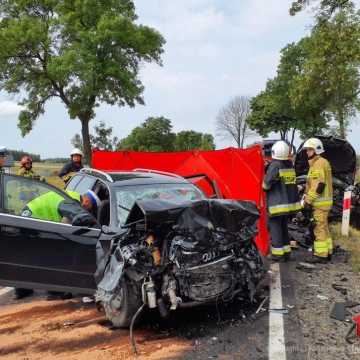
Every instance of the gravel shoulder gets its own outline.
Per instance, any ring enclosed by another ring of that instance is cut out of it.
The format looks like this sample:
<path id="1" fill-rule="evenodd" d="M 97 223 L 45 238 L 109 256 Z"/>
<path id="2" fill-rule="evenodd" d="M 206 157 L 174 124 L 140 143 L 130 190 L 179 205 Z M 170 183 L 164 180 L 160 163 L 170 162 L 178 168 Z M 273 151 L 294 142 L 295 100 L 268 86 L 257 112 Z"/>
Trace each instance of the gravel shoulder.
<path id="1" fill-rule="evenodd" d="M 299 350 L 305 355 L 307 359 L 318 360 L 328 359 L 327 360 L 360 359 L 360 340 L 355 340 L 354 344 L 347 343 L 345 339 L 347 333 L 351 326 L 349 322 L 343 322 L 330 318 L 330 314 L 335 302 L 342 302 L 349 301 L 360 302 L 360 275 L 354 272 L 346 256 L 340 255 L 335 257 L 331 263 L 326 265 L 317 265 L 315 270 L 308 271 L 296 269 L 297 265 L 294 261 L 290 267 L 293 277 L 294 283 L 293 283 L 297 305 L 298 319 L 303 337 L 304 344 L 304 348 Z M 349 313 L 346 319 L 352 319 L 351 313 L 354 314 L 360 313 L 360 306 L 348 309 Z M 334 289 L 334 284 L 344 288 L 343 292 Z M 297 259 L 302 259 L 306 254 L 300 252 Z"/>

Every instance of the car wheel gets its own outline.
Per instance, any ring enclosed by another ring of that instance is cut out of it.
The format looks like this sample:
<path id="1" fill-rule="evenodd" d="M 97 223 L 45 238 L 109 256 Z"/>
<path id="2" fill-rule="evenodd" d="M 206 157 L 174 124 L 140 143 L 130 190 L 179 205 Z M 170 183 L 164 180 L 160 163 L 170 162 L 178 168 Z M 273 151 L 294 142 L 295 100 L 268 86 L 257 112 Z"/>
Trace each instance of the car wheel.
<path id="1" fill-rule="evenodd" d="M 121 328 L 128 328 L 134 315 L 142 304 L 141 294 L 139 286 L 134 282 L 128 279 L 129 278 L 122 277 L 119 284 L 117 292 L 111 297 L 107 301 L 103 302 L 103 306 L 107 319 L 111 321 L 114 327 Z"/>

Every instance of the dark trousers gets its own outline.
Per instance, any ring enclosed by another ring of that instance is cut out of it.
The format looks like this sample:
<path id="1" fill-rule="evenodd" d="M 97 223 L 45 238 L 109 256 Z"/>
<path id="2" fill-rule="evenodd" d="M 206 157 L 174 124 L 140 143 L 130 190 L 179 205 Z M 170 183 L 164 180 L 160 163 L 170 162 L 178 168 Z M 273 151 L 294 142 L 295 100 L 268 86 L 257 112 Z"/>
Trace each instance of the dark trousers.
<path id="1" fill-rule="evenodd" d="M 282 256 L 286 254 L 291 252 L 289 235 L 288 232 L 288 218 L 287 214 L 282 216 L 270 217 L 268 220 L 268 226 L 271 238 L 272 251 L 272 255 L 278 256 Z"/>

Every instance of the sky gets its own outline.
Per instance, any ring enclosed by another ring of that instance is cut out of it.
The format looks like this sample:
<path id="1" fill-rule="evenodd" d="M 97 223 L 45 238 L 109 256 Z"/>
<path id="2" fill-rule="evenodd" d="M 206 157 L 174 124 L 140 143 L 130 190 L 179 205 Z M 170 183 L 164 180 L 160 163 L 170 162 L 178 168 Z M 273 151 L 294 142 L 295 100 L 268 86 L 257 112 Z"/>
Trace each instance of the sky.
<path id="1" fill-rule="evenodd" d="M 134 0 L 139 17 L 138 22 L 156 28 L 166 39 L 165 51 L 163 55 L 163 66 L 152 64 L 142 64 L 140 77 L 145 87 L 144 97 L 146 105 L 138 105 L 134 108 L 103 105 L 98 108 L 91 127 L 98 121 L 105 121 L 108 126 L 113 126 L 115 135 L 122 138 L 129 134 L 131 130 L 150 116 L 164 116 L 171 119 L 175 131 L 187 130 L 191 129 L 216 135 L 215 119 L 220 108 L 227 104 L 232 97 L 239 95 L 253 96 L 264 89 L 267 80 L 275 75 L 280 56 L 280 50 L 290 42 L 296 42 L 302 37 L 308 34 L 313 20 L 313 13 L 309 10 L 299 14 L 295 17 L 290 17 L 288 11 L 292 0 L 153 0 Z M 74 134 L 80 132 L 80 121 L 70 119 L 65 108 L 61 102 L 56 100 L 47 104 L 45 114 L 39 118 L 30 134 L 23 139 L 17 126 L 17 117 L 20 109 L 15 98 L 5 94 L 0 94 L 0 145 L 13 149 L 22 149 L 29 152 L 40 154 L 43 158 L 68 156 L 72 147 L 70 140 Z M 360 130 L 360 122 L 355 120 L 348 139 L 360 153 L 360 142 L 357 136 Z M 233 146 L 233 142 L 216 137 L 217 148 Z M 254 137 L 250 142 L 258 140 Z"/>

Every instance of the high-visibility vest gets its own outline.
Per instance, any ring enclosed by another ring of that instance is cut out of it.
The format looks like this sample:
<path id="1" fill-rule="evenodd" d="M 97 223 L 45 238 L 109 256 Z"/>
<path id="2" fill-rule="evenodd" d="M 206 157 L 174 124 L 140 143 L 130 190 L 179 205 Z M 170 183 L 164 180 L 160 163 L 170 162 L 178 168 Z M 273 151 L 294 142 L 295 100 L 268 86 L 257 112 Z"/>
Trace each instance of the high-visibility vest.
<path id="1" fill-rule="evenodd" d="M 291 161 L 273 160 L 270 164 L 268 168 L 264 179 L 263 188 L 266 192 L 267 196 L 267 204 L 269 216 L 276 216 L 285 215 L 299 211 L 301 208 L 296 182 L 296 175 Z"/>
<path id="2" fill-rule="evenodd" d="M 38 219 L 51 221 L 56 222 L 61 222 L 62 218 L 58 211 L 59 206 L 62 201 L 64 201 L 64 197 L 53 191 L 48 192 L 39 196 L 28 203 L 27 206 L 31 211 L 32 213 L 31 217 Z"/>
<path id="3" fill-rule="evenodd" d="M 309 166 L 310 164 L 307 180 L 305 195 L 305 201 L 308 203 L 313 205 L 313 207 L 318 208 L 325 210 L 330 210 L 333 204 L 333 187 L 332 172 L 330 164 L 326 159 L 318 155 L 309 161 Z M 318 195 L 317 190 L 319 183 L 324 183 L 325 187 L 322 193 Z"/>

